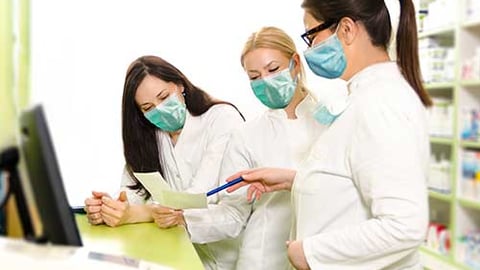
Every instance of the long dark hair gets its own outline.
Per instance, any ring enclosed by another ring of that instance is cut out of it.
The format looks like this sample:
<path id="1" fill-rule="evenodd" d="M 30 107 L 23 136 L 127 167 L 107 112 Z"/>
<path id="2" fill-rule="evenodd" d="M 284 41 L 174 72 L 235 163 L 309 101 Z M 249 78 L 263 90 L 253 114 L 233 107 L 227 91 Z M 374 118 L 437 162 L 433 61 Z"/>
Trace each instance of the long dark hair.
<path id="1" fill-rule="evenodd" d="M 124 155 L 128 172 L 135 182 L 130 188 L 139 192 L 149 198 L 150 194 L 146 191 L 139 181 L 133 176 L 133 172 L 158 172 L 164 176 L 163 168 L 159 158 L 159 152 L 157 144 L 156 133 L 157 127 L 150 123 L 145 117 L 135 101 L 135 97 L 138 87 L 147 75 L 154 76 L 166 82 L 171 82 L 184 88 L 184 96 L 187 109 L 192 116 L 197 116 L 201 115 L 210 109 L 213 105 L 220 104 L 227 104 L 232 106 L 239 111 L 233 104 L 223 101 L 216 101 L 204 91 L 191 83 L 185 75 L 174 66 L 162 58 L 155 56 L 143 56 L 138 58 L 130 64 L 126 74 L 122 102 L 122 131 Z M 239 112 L 242 118 L 244 116 Z"/>
<path id="2" fill-rule="evenodd" d="M 365 27 L 369 35 L 373 45 L 386 49 L 388 48 L 392 29 L 389 13 L 385 4 L 384 0 L 304 0 L 301 7 L 319 21 L 332 21 L 339 22 L 343 17 L 348 17 L 355 21 L 361 21 Z M 401 9 L 398 29 L 396 39 L 397 63 L 403 75 L 410 85 L 415 91 L 425 106 L 431 106 L 432 102 L 430 97 L 422 85 L 420 68 L 419 64 L 418 47 L 417 30 L 414 6 L 411 0 L 399 0 L 400 9 Z"/>

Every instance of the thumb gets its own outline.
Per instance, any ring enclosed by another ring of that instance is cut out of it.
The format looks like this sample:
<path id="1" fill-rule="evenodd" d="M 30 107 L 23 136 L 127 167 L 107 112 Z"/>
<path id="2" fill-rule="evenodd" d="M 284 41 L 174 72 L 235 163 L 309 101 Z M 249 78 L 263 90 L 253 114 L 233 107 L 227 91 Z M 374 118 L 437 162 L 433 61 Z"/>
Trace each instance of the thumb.
<path id="1" fill-rule="evenodd" d="M 118 200 L 122 202 L 124 202 L 128 201 L 128 199 L 126 195 L 126 192 L 125 191 L 121 191 L 121 193 L 119 195 Z"/>
<path id="2" fill-rule="evenodd" d="M 103 192 L 96 191 L 92 191 L 92 194 L 94 197 L 99 199 L 103 197 L 103 196 L 110 197 L 107 193 Z"/>

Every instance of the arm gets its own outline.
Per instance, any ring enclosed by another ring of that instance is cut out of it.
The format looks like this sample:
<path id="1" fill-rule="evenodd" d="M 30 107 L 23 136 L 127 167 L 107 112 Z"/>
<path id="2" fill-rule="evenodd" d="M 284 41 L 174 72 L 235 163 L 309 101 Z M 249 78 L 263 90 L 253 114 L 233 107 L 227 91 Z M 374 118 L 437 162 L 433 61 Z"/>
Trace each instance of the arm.
<path id="1" fill-rule="evenodd" d="M 104 196 L 100 198 L 101 216 L 101 220 L 106 224 L 113 227 L 125 224 L 133 223 L 150 222 L 153 220 L 151 213 L 151 208 L 150 201 L 146 201 L 143 195 L 134 190 L 131 190 L 128 186 L 135 184 L 134 180 L 130 176 L 125 168 L 122 176 L 121 187 L 121 191 L 119 196 L 117 199 L 113 199 L 108 196 Z"/>
<path id="2" fill-rule="evenodd" d="M 106 196 L 102 197 L 101 215 L 104 222 L 109 226 L 114 227 L 125 224 L 146 222 L 150 222 L 153 220 L 152 215 L 151 205 L 147 204 L 131 205 L 128 200 L 125 191 L 122 191 L 119 196 L 119 198 L 115 200 Z"/>
<path id="3" fill-rule="evenodd" d="M 304 239 L 303 244 L 304 253 L 309 265 L 313 269 L 345 269 L 349 265 L 359 266 L 364 265 L 368 268 L 380 269 L 402 259 L 415 251 L 424 240 L 428 221 L 428 208 L 425 182 L 426 174 L 423 161 L 429 156 L 422 152 L 428 142 L 417 136 L 416 131 L 423 128 L 421 121 L 419 125 L 415 126 L 415 121 L 397 112 L 393 112 L 387 108 L 376 108 L 366 115 L 361 122 L 359 131 L 355 134 L 351 145 L 349 162 L 351 166 L 354 182 L 363 201 L 368 208 L 371 218 L 361 223 L 318 234 Z"/>
<path id="4" fill-rule="evenodd" d="M 274 168 L 262 167 L 263 168 L 258 168 L 240 171 L 227 178 L 227 182 L 231 181 L 241 176 L 243 177 L 244 181 L 238 183 L 227 188 L 227 192 L 233 192 L 242 187 L 249 185 L 247 193 L 247 197 L 248 201 L 252 201 L 254 196 L 258 201 L 263 193 L 285 190 L 290 191 L 292 187 L 294 179 L 295 179 L 296 171 L 291 169 Z"/>
<path id="5" fill-rule="evenodd" d="M 192 241 L 196 243 L 204 243 L 222 240 L 222 239 L 233 238 L 239 235 L 243 228 L 251 212 L 251 204 L 246 200 L 245 189 L 241 189 L 233 193 L 227 193 L 223 191 L 218 194 L 218 203 L 208 205 L 208 209 L 192 209 L 184 210 L 184 216 Z M 241 169 L 250 168 L 253 166 L 254 162 L 240 132 L 233 132 L 224 153 L 220 171 L 219 183 L 223 185 L 225 177 Z"/>
<path id="6" fill-rule="evenodd" d="M 187 192 L 197 193 L 206 192 L 218 186 L 218 180 L 220 167 L 227 143 L 230 137 L 231 132 L 243 124 L 243 120 L 235 109 L 228 105 L 217 105 L 209 110 L 213 110 L 208 117 L 210 118 L 205 132 L 208 132 L 207 139 L 207 145 L 200 163 L 193 176 L 192 186 L 185 190 Z"/>

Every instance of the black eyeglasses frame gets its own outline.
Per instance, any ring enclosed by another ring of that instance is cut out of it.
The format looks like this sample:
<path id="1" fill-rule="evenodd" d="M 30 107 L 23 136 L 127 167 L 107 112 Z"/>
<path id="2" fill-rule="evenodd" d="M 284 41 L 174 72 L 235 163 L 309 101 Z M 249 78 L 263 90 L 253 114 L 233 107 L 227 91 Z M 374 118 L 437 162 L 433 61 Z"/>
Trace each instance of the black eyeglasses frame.
<path id="1" fill-rule="evenodd" d="M 308 30 L 304 33 L 301 36 L 301 37 L 307 45 L 309 47 L 311 47 L 314 37 L 313 38 L 309 37 L 314 34 L 324 30 L 330 27 L 336 23 L 336 21 L 332 21 L 334 20 L 330 21 L 327 21 L 313 28 Z"/>

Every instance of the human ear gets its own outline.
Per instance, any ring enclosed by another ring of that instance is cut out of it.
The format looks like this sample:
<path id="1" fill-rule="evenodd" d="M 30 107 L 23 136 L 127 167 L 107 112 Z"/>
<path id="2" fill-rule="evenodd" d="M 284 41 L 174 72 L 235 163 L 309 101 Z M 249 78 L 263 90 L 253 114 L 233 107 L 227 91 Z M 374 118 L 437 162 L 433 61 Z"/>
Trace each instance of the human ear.
<path id="1" fill-rule="evenodd" d="M 294 69 L 295 74 L 299 74 L 300 73 L 301 61 L 300 57 L 298 53 L 294 53 L 292 57 L 294 64 L 293 71 Z"/>
<path id="2" fill-rule="evenodd" d="M 358 27 L 359 27 L 357 23 L 349 17 L 345 17 L 344 19 L 343 17 L 339 23 L 340 25 L 337 34 L 341 39 L 347 46 L 352 44 L 355 40 L 357 37 L 359 31 Z"/>

